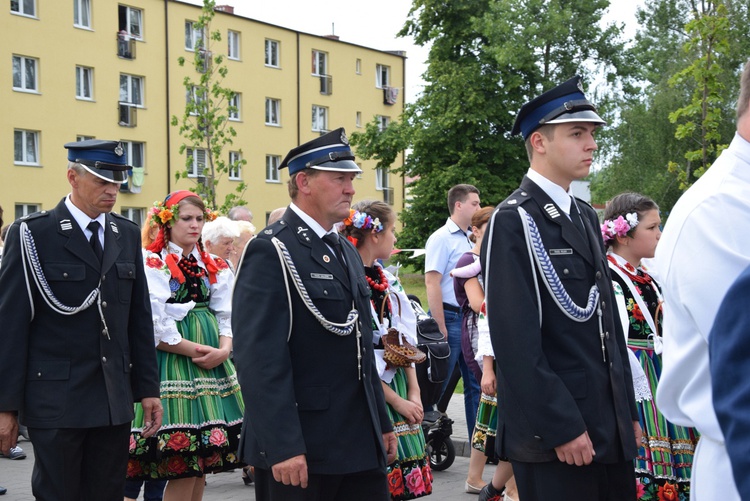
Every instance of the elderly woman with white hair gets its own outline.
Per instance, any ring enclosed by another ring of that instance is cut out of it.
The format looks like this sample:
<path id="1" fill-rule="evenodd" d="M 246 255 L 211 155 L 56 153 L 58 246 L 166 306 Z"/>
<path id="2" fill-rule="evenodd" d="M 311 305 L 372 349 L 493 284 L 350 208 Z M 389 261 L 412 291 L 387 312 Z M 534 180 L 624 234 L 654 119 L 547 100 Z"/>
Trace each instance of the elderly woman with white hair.
<path id="1" fill-rule="evenodd" d="M 234 269 L 237 269 L 247 243 L 254 237 L 256 230 L 255 226 L 250 222 L 242 220 L 235 220 L 234 222 L 237 226 L 239 230 L 239 236 L 234 239 L 234 250 L 229 259 L 234 267 Z"/>
<path id="2" fill-rule="evenodd" d="M 236 222 L 226 217 L 220 216 L 213 221 L 205 223 L 202 232 L 202 239 L 207 251 L 233 264 L 235 251 L 234 244 L 234 240 L 240 236 L 240 230 Z"/>

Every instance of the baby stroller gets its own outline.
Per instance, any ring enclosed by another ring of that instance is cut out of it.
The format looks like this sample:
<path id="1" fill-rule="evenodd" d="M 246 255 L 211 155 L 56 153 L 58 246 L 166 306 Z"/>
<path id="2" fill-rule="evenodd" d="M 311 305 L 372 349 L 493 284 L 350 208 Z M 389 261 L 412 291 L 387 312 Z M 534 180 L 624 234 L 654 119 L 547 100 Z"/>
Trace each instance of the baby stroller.
<path id="1" fill-rule="evenodd" d="M 439 329 L 436 321 L 425 312 L 418 297 L 414 295 L 408 295 L 413 309 L 417 318 L 417 328 L 418 348 L 427 354 L 427 361 L 416 365 L 416 373 L 420 389 L 422 404 L 425 411 L 422 425 L 428 454 L 432 469 L 436 471 L 442 471 L 451 466 L 455 459 L 455 448 L 451 438 L 453 421 L 435 409 L 435 405 L 441 396 L 441 388 L 443 383 L 450 375 L 449 360 L 450 348 Z"/>

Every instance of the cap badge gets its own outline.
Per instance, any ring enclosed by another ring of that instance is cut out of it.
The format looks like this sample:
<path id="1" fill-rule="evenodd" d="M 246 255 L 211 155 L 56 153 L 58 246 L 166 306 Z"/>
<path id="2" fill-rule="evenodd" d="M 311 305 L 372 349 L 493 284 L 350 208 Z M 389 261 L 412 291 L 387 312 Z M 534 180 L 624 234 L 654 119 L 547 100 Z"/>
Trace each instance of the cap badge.
<path id="1" fill-rule="evenodd" d="M 349 145 L 349 142 L 347 137 L 345 133 L 342 128 L 341 137 L 340 139 L 343 145 Z"/>
<path id="2" fill-rule="evenodd" d="M 117 146 L 116 146 L 113 151 L 117 156 L 121 156 L 124 154 L 124 150 L 122 145 L 123 144 L 118 142 Z"/>
<path id="3" fill-rule="evenodd" d="M 581 79 L 578 79 L 577 83 L 577 87 L 582 94 L 584 91 L 582 84 L 582 83 Z"/>

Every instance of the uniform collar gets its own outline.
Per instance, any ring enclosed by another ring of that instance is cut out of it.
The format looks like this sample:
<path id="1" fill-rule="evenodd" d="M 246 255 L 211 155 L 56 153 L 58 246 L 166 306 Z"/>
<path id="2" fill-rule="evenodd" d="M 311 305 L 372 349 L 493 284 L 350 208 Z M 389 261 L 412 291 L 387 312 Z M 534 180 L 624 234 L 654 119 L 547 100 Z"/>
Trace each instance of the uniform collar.
<path id="1" fill-rule="evenodd" d="M 97 217 L 93 219 L 87 215 L 80 209 L 74 205 L 70 198 L 70 194 L 65 198 L 64 202 L 71 215 L 82 230 L 86 229 L 91 221 L 98 221 L 102 229 L 105 227 L 106 217 L 106 213 L 100 213 Z"/>
<path id="2" fill-rule="evenodd" d="M 568 215 L 570 215 L 571 193 L 563 189 L 562 187 L 551 181 L 538 172 L 530 168 L 527 172 L 527 177 L 540 187 L 560 209 L 564 211 Z"/>

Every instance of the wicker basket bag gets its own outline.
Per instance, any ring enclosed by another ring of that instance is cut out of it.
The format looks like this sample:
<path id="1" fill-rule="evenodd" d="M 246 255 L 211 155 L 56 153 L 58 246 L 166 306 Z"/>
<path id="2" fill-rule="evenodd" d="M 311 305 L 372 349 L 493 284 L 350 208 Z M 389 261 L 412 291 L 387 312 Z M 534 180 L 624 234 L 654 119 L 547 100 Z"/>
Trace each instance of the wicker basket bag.
<path id="1" fill-rule="evenodd" d="M 426 354 L 408 342 L 403 334 L 391 326 L 388 330 L 386 335 L 381 337 L 384 348 L 384 359 L 390 367 L 409 367 L 412 363 L 417 364 L 426 361 Z M 380 324 L 383 322 L 384 309 L 390 295 L 389 293 L 383 301 L 380 310 Z M 399 317 L 401 313 L 401 305 L 400 298 L 396 295 L 391 295 L 397 299 L 399 310 Z"/>

